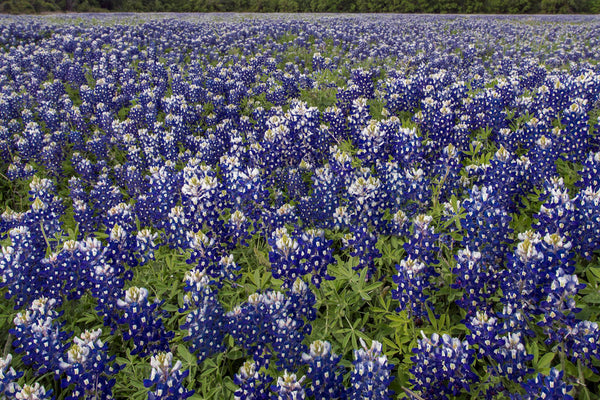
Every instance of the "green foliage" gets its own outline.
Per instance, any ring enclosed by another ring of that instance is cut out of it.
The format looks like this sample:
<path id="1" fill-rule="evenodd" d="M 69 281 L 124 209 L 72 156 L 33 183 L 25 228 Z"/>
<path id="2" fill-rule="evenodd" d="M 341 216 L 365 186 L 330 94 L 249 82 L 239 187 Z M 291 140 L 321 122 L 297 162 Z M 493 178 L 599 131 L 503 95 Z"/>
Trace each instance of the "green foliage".
<path id="1" fill-rule="evenodd" d="M 463 14 L 482 13 L 531 14 L 538 13 L 550 14 L 565 13 L 600 13 L 600 0 L 445 0 L 441 1 L 429 0 L 418 0 L 414 1 L 404 0 L 312 0 L 308 1 L 290 0 L 193 0 L 189 1 L 179 0 L 46 0 L 5 0 L 0 2 L 0 12 L 15 14 L 35 14 L 49 12 L 74 11 L 81 12 L 116 11 L 139 12 L 161 12 L 165 11 L 183 12 L 358 12 L 365 13 L 380 12 L 403 13 L 459 13 Z"/>

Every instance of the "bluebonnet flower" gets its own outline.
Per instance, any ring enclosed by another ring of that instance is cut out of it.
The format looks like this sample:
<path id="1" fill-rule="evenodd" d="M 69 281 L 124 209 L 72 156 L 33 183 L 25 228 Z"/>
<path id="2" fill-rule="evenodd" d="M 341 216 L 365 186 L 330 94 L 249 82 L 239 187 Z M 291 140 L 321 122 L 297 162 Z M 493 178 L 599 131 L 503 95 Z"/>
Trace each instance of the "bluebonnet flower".
<path id="1" fill-rule="evenodd" d="M 40 400 L 49 399 L 51 400 L 55 398 L 53 395 L 53 389 L 47 390 L 41 384 L 37 382 L 32 385 L 26 384 L 25 383 L 22 387 L 16 383 L 6 394 L 11 396 L 7 398 L 13 398 L 19 400 Z"/>
<path id="2" fill-rule="evenodd" d="M 399 78 L 388 79 L 385 81 L 384 92 L 383 96 L 386 101 L 386 107 L 393 113 L 397 113 L 405 111 L 411 111 L 418 106 L 422 93 L 418 79 L 413 79 L 413 77 L 403 77 Z"/>
<path id="3" fill-rule="evenodd" d="M 358 97 L 360 98 L 353 99 L 350 106 L 349 114 L 347 119 L 350 132 L 350 136 L 354 143 L 358 143 L 360 139 L 359 138 L 360 133 L 369 123 L 372 117 L 369 112 L 370 107 L 367 103 L 367 99 L 363 97 Z"/>
<path id="4" fill-rule="evenodd" d="M 286 170 L 281 170 L 277 171 L 282 175 L 283 186 L 285 187 L 288 198 L 292 201 L 296 201 L 302 197 L 308 195 L 308 186 L 303 180 L 301 173 L 297 168 L 291 168 Z"/>
<path id="5" fill-rule="evenodd" d="M 60 218 L 64 212 L 65 208 L 62 203 L 62 201 L 56 194 L 56 190 L 53 183 L 48 179 L 34 176 L 30 184 L 30 188 L 29 192 L 31 204 L 30 212 L 27 213 L 30 221 L 30 228 L 41 243 L 43 236 L 52 237 L 61 230 L 61 224 Z"/>
<path id="6" fill-rule="evenodd" d="M 281 370 L 285 370 L 297 368 L 299 363 L 299 356 L 306 350 L 306 346 L 302 344 L 305 334 L 304 330 L 299 329 L 304 326 L 304 321 L 300 318 L 293 318 L 285 315 L 274 321 L 273 344 L 272 343 L 273 350 L 277 355 L 276 366 Z"/>
<path id="7" fill-rule="evenodd" d="M 576 206 L 567 189 L 562 178 L 558 177 L 554 177 L 545 183 L 544 191 L 539 197 L 545 201 L 540 207 L 540 211 L 533 216 L 538 219 L 537 223 L 532 226 L 541 233 L 556 233 L 562 236 L 568 235 L 577 225 L 576 213 L 575 210 Z"/>
<path id="8" fill-rule="evenodd" d="M 533 359 L 533 355 L 528 354 L 521 339 L 521 333 L 516 333 L 510 333 L 506 336 L 500 338 L 500 344 L 494 351 L 493 358 L 498 363 L 496 368 L 500 375 L 514 382 L 523 382 L 524 377 L 534 371 L 526 365 Z"/>
<path id="9" fill-rule="evenodd" d="M 580 310 L 576 305 L 574 297 L 586 285 L 580 284 L 576 275 L 569 275 L 565 273 L 561 267 L 556 272 L 556 276 L 546 289 L 547 297 L 540 304 L 540 310 L 544 314 L 538 325 L 543 326 L 548 337 L 545 342 L 549 344 L 562 341 L 567 336 L 569 328 L 576 325 L 575 316 Z"/>
<path id="10" fill-rule="evenodd" d="M 241 268 L 235 261 L 234 256 L 230 254 L 230 255 L 225 254 L 220 257 L 217 264 L 208 270 L 211 277 L 216 278 L 213 282 L 217 287 L 221 287 L 226 279 L 233 283 L 235 281 L 239 279 L 240 275 L 238 272 Z"/>
<path id="11" fill-rule="evenodd" d="M 184 306 L 179 312 L 184 312 L 188 311 L 185 322 L 180 328 L 188 331 L 188 335 L 184 337 L 184 341 L 190 342 L 190 351 L 196 354 L 200 363 L 215 353 L 224 350 L 223 340 L 225 335 L 225 327 L 227 322 L 223 308 L 217 298 L 217 292 L 210 287 L 210 281 L 205 271 L 196 269 L 187 272 L 184 278 L 185 286 Z"/>
<path id="12" fill-rule="evenodd" d="M 459 181 L 460 177 L 459 173 L 462 167 L 460 154 L 455 146 L 451 143 L 450 143 L 441 150 L 439 157 L 435 157 L 431 170 L 429 173 L 430 176 L 437 176 L 437 180 L 439 183 L 439 201 L 445 201 L 449 199 L 453 193 L 456 193 L 459 186 Z"/>
<path id="13" fill-rule="evenodd" d="M 140 265 L 144 265 L 149 261 L 154 259 L 154 252 L 159 245 L 154 242 L 158 237 L 158 233 L 153 233 L 148 229 L 143 229 L 138 231 L 136 235 L 136 252 L 138 259 Z"/>
<path id="14" fill-rule="evenodd" d="M 131 287 L 125 291 L 125 296 L 124 300 L 118 299 L 116 305 L 123 313 L 121 317 L 118 321 L 119 324 L 127 325 L 127 330 L 123 330 L 123 340 L 127 341 L 132 338 L 134 347 L 131 351 L 132 355 L 139 354 L 143 356 L 159 351 L 163 351 L 169 348 L 169 340 L 173 338 L 174 332 L 167 332 L 162 321 L 160 309 L 158 310 L 162 303 L 158 302 L 150 303 L 148 299 L 148 292 L 146 288 Z"/>
<path id="15" fill-rule="evenodd" d="M 512 230 L 509 225 L 511 218 L 508 213 L 504 204 L 500 203 L 493 189 L 489 187 L 480 187 L 474 186 L 470 192 L 470 197 L 464 200 L 461 204 L 465 211 L 465 217 L 460 221 L 465 233 L 462 243 L 463 247 L 468 247 L 473 251 L 480 251 L 484 259 L 492 263 L 498 262 L 503 260 L 508 252 L 508 246 L 511 242 L 510 234 Z"/>
<path id="16" fill-rule="evenodd" d="M 370 226 L 376 228 L 381 226 L 383 214 L 381 205 L 384 204 L 386 193 L 381 190 L 381 181 L 377 178 L 371 175 L 367 169 L 357 171 L 357 176 L 353 178 L 347 190 L 349 203 L 348 204 L 352 211 L 354 216 L 354 221 L 367 228 Z"/>
<path id="17" fill-rule="evenodd" d="M 106 255 L 109 262 L 122 267 L 128 266 L 129 268 L 137 266 L 138 262 L 135 253 L 137 246 L 137 241 L 134 232 L 135 227 L 131 207 L 122 203 L 109 210 L 105 219 L 106 232 L 109 235 Z"/>
<path id="18" fill-rule="evenodd" d="M 97 219 L 94 215 L 94 211 L 85 200 L 79 199 L 73 199 L 73 214 L 75 222 L 78 224 L 78 230 L 81 236 L 84 236 L 93 232 L 97 231 Z"/>
<path id="19" fill-rule="evenodd" d="M 382 201 L 382 208 L 387 208 L 392 213 L 402 212 L 406 216 L 409 208 L 407 205 L 408 198 L 399 194 L 404 194 L 404 171 L 397 161 L 390 161 L 385 163 L 379 163 L 377 166 L 378 174 L 381 181 L 381 190 L 386 194 L 384 203 Z"/>
<path id="20" fill-rule="evenodd" d="M 118 299 L 122 298 L 124 294 L 123 289 L 125 281 L 131 279 L 133 274 L 131 270 L 126 270 L 123 263 L 111 262 L 108 252 L 108 247 L 103 246 L 101 242 L 94 238 L 89 238 L 85 243 L 83 251 L 85 260 L 88 265 L 90 288 L 91 295 L 96 299 L 98 304 L 96 310 L 100 316 L 104 318 L 104 324 L 114 330 L 117 328 L 117 322 L 120 317 L 114 306 Z M 124 234 L 124 230 L 120 229 L 119 225 L 115 225 L 111 234 L 116 238 Z"/>
<path id="21" fill-rule="evenodd" d="M 308 196 L 302 197 L 298 205 L 299 214 L 306 225 L 313 224 L 318 227 L 324 227 L 330 225 L 334 210 L 339 206 L 338 187 L 339 179 L 334 175 L 332 170 L 328 164 L 323 167 L 315 169 L 313 176 L 311 177 L 312 183 L 312 193 Z"/>
<path id="22" fill-rule="evenodd" d="M 351 82 L 347 82 L 349 83 L 347 87 L 338 89 L 338 93 L 336 95 L 337 102 L 336 103 L 336 107 L 340 109 L 343 114 L 346 115 L 350 112 L 353 102 L 361 97 L 361 91 L 359 87 Z M 365 103 L 367 99 L 363 98 L 363 103 Z"/>
<path id="23" fill-rule="evenodd" d="M 496 291 L 498 287 L 498 280 L 500 273 L 499 266 L 482 259 L 482 254 L 477 251 L 472 251 L 468 247 L 458 251 L 456 258 L 457 263 L 452 272 L 456 277 L 454 283 L 450 286 L 454 289 L 462 289 L 463 293 L 463 297 L 456 301 L 458 305 L 467 311 L 467 315 L 472 315 L 480 309 Z"/>
<path id="24" fill-rule="evenodd" d="M 600 236 L 600 188 L 595 189 L 590 185 L 580 192 L 574 202 L 578 208 L 575 214 L 575 219 L 577 226 L 572 234 L 574 246 L 578 253 L 587 259 L 591 258 L 594 251 L 600 247 L 598 239 Z"/>
<path id="25" fill-rule="evenodd" d="M 555 163 L 559 156 L 556 146 L 551 138 L 541 135 L 535 142 L 535 144 L 528 154 L 533 166 L 530 177 L 531 181 L 535 184 L 539 185 L 557 174 Z"/>
<path id="26" fill-rule="evenodd" d="M 276 229 L 285 229 L 285 225 L 290 224 L 296 224 L 298 217 L 296 213 L 296 207 L 289 203 L 284 204 L 280 204 L 273 208 L 268 207 L 263 210 L 262 218 L 267 231 L 271 231 L 273 236 Z M 282 199 L 279 199 L 280 203 L 284 203 Z"/>
<path id="27" fill-rule="evenodd" d="M 585 160 L 583 161 L 582 170 L 578 172 L 582 179 L 576 183 L 577 186 L 583 189 L 590 187 L 594 190 L 597 190 L 600 186 L 600 179 L 597 177 L 600 176 L 600 152 L 590 152 Z"/>
<path id="28" fill-rule="evenodd" d="M 427 132 L 428 144 L 429 150 L 433 156 L 439 150 L 447 146 L 453 140 L 456 115 L 451 100 L 438 101 L 428 96 L 422 100 L 421 119 L 421 126 L 423 131 Z"/>
<path id="29" fill-rule="evenodd" d="M 86 191 L 86 186 L 82 179 L 74 176 L 68 180 L 68 184 L 70 192 L 70 197 L 74 200 L 88 201 L 89 199 L 88 195 Z"/>
<path id="30" fill-rule="evenodd" d="M 24 129 L 20 135 L 14 135 L 18 138 L 15 143 L 20 156 L 28 160 L 35 160 L 41 151 L 43 146 L 43 134 L 38 123 L 33 121 L 26 124 Z"/>
<path id="31" fill-rule="evenodd" d="M 335 186 L 336 192 L 346 190 L 350 185 L 353 179 L 358 178 L 354 175 L 355 171 L 353 164 L 352 166 L 353 158 L 349 153 L 342 150 L 337 146 L 332 146 L 330 149 L 329 165 L 333 173 L 337 178 L 335 180 L 336 185 Z"/>
<path id="32" fill-rule="evenodd" d="M 266 93 L 266 100 L 270 102 L 276 106 L 281 106 L 285 104 L 286 100 L 286 92 L 283 86 L 276 84 L 272 81 L 271 85 Z"/>
<path id="33" fill-rule="evenodd" d="M 255 220 L 259 217 L 261 212 L 268 204 L 268 197 L 269 193 L 267 189 L 267 182 L 260 170 L 257 168 L 252 168 L 248 167 L 247 169 L 238 168 L 233 171 L 232 176 L 227 178 L 228 194 L 231 203 L 249 218 Z"/>
<path id="34" fill-rule="evenodd" d="M 258 367 L 268 367 L 270 359 L 273 355 L 277 356 L 277 365 L 299 366 L 301 362 L 301 355 L 305 350 L 305 346 L 301 344 L 305 335 L 310 333 L 311 327 L 308 322 L 316 318 L 315 297 L 305 283 L 299 279 L 293 285 L 287 296 L 280 292 L 269 291 L 250 295 L 247 302 L 236 307 L 226 315 L 227 325 L 227 332 L 251 354 Z"/>
<path id="35" fill-rule="evenodd" d="M 350 380 L 350 385 L 347 390 L 347 399 L 356 400 L 367 398 L 375 400 L 387 400 L 392 398 L 394 392 L 389 389 L 389 385 L 394 378 L 390 376 L 393 365 L 388 363 L 387 356 L 382 353 L 382 344 L 374 340 L 369 348 L 361 337 L 360 339 L 362 348 L 354 351 L 353 369 Z"/>
<path id="36" fill-rule="evenodd" d="M 588 112 L 589 108 L 587 99 L 575 98 L 568 108 L 564 109 L 560 124 L 565 125 L 564 132 L 560 139 L 561 153 L 566 160 L 576 162 L 583 159 L 587 154 L 588 150 L 589 125 L 588 124 L 589 119 Z"/>
<path id="37" fill-rule="evenodd" d="M 575 264 L 574 255 L 572 251 L 572 242 L 565 237 L 555 233 L 550 234 L 546 232 L 541 243 L 541 248 L 544 255 L 544 264 L 546 272 L 542 273 L 541 280 L 544 284 L 549 284 L 560 269 L 569 274 L 574 273 Z"/>
<path id="38" fill-rule="evenodd" d="M 497 312 L 496 315 L 501 323 L 501 325 L 498 330 L 498 335 L 505 335 L 503 334 L 518 332 L 524 335 L 532 337 L 536 335 L 529 325 L 536 310 L 530 310 L 526 308 L 518 307 L 509 304 L 503 306 L 502 311 Z M 525 306 L 529 306 L 527 303 Z"/>
<path id="39" fill-rule="evenodd" d="M 251 220 L 250 222 L 241 210 L 235 210 L 230 216 L 226 224 L 227 232 L 229 238 L 227 241 L 229 249 L 233 247 L 238 244 L 245 245 L 250 238 L 251 234 L 249 230 L 250 228 Z"/>
<path id="40" fill-rule="evenodd" d="M 431 216 L 424 214 L 419 214 L 413 220 L 413 228 L 411 237 L 403 246 L 408 256 L 416 260 L 420 260 L 427 265 L 437 264 L 437 253 L 439 249 L 437 242 L 439 235 L 435 233 L 434 227 L 432 225 L 433 218 Z"/>
<path id="41" fill-rule="evenodd" d="M 306 376 L 310 381 L 310 385 L 306 391 L 308 396 L 323 399 L 346 399 L 345 389 L 343 385 L 343 377 L 345 369 L 339 364 L 341 357 L 331 352 L 331 344 L 326 341 L 316 340 L 310 346 L 310 352 L 301 354 L 303 363 L 308 365 Z"/>
<path id="42" fill-rule="evenodd" d="M 338 143 L 343 140 L 347 139 L 349 135 L 349 131 L 344 111 L 338 107 L 327 107 L 323 113 L 323 118 L 329 125 L 329 130 L 332 136 Z"/>
<path id="43" fill-rule="evenodd" d="M 397 309 L 397 312 L 403 311 L 407 311 L 410 317 L 421 317 L 427 315 L 427 311 L 426 307 L 429 306 L 428 296 L 425 290 L 429 287 L 428 276 L 428 267 L 422 262 L 417 259 L 414 259 L 409 256 L 400 262 L 396 267 L 398 274 L 393 277 L 394 283 L 398 284 L 397 289 L 392 289 L 392 298 L 399 300 L 400 304 Z"/>
<path id="44" fill-rule="evenodd" d="M 61 177 L 63 174 L 63 169 L 62 164 L 64 155 L 63 154 L 59 132 L 54 134 L 46 134 L 44 138 L 44 146 L 40 153 L 40 157 L 43 161 L 43 164 L 47 169 L 49 176 L 56 177 Z"/>
<path id="45" fill-rule="evenodd" d="M 326 64 L 325 59 L 320 52 L 315 52 L 314 54 L 313 52 L 311 64 L 313 71 L 318 71 L 324 68 Z"/>
<path id="46" fill-rule="evenodd" d="M 334 260 L 331 247 L 333 242 L 325 238 L 325 234 L 323 230 L 309 229 L 302 233 L 300 240 L 301 262 L 301 272 L 311 274 L 311 281 L 318 289 L 322 280 L 333 280 L 334 278 L 327 273 L 327 268 Z"/>
<path id="47" fill-rule="evenodd" d="M 276 397 L 273 397 L 273 399 L 282 400 L 302 400 L 306 398 L 306 394 L 302 385 L 306 377 L 299 378 L 298 380 L 295 373 L 289 373 L 286 369 L 283 376 L 278 377 L 276 384 L 271 386 L 272 391 L 276 393 Z"/>
<path id="48" fill-rule="evenodd" d="M 298 82 L 298 77 L 291 73 L 285 72 L 282 77 L 282 86 L 285 92 L 285 96 L 288 98 L 294 98 L 299 96 L 300 92 Z M 276 104 L 279 105 L 284 105 L 282 104 Z"/>
<path id="49" fill-rule="evenodd" d="M 285 298 L 283 294 L 279 292 L 267 292 L 263 294 L 257 293 L 250 295 L 247 302 L 241 305 L 234 307 L 234 309 L 226 314 L 227 322 L 227 332 L 249 352 L 252 354 L 254 362 L 256 362 L 258 367 L 268 367 L 269 360 L 271 356 L 268 345 L 272 340 L 271 325 L 274 313 L 278 312 L 285 307 Z"/>
<path id="50" fill-rule="evenodd" d="M 168 213 L 176 206 L 179 196 L 180 184 L 180 175 L 175 169 L 173 165 L 166 163 L 158 163 L 149 167 L 148 187 L 149 187 L 145 201 L 138 197 L 138 203 L 145 202 L 148 208 L 147 215 L 141 215 L 140 218 L 145 224 L 153 223 L 158 225 L 168 218 Z M 154 158 L 151 154 L 147 156 Z"/>
<path id="51" fill-rule="evenodd" d="M 56 371 L 57 375 L 61 372 L 65 374 L 61 381 L 61 387 L 65 389 L 71 387 L 71 394 L 65 398 L 71 400 L 90 397 L 112 399 L 112 388 L 116 382 L 115 378 L 110 378 L 123 367 L 114 362 L 115 356 L 108 356 L 108 346 L 99 339 L 103 331 L 99 329 L 95 331 L 84 331 L 80 336 L 73 339 L 73 343 L 66 353 L 62 355 L 59 365 Z"/>
<path id="52" fill-rule="evenodd" d="M 544 268 L 543 264 L 544 256 L 541 247 L 542 240 L 540 235 L 533 231 L 527 231 L 518 235 L 520 241 L 517 245 L 514 253 L 508 256 L 507 269 L 503 271 L 501 278 L 502 280 L 501 286 L 503 296 L 501 300 L 503 303 L 515 309 L 532 310 L 536 307 L 542 295 L 541 289 L 546 282 L 544 280 Z"/>
<path id="53" fill-rule="evenodd" d="M 56 321 L 61 315 L 54 309 L 57 300 L 40 297 L 32 302 L 28 310 L 18 313 L 14 319 L 15 328 L 8 330 L 15 338 L 13 344 L 16 353 L 21 354 L 23 362 L 35 369 L 37 374 L 41 375 L 47 372 L 53 371 L 58 367 L 60 358 L 67 345 L 63 344 L 70 335 L 60 330 L 64 324 Z"/>
<path id="54" fill-rule="evenodd" d="M 532 400 L 536 399 L 553 400 L 573 400 L 573 397 L 568 393 L 572 390 L 573 386 L 566 383 L 563 378 L 564 372 L 551 368 L 548 375 L 546 376 L 540 373 L 537 374 L 535 378 L 531 379 L 522 385 L 526 392 L 526 395 L 517 395 L 511 396 L 511 399 L 518 400 Z"/>
<path id="55" fill-rule="evenodd" d="M 40 244 L 40 238 L 35 236 L 26 226 L 18 226 L 8 231 L 8 236 L 10 240 L 10 245 L 3 246 L 0 255 L 0 287 L 6 287 L 5 299 L 10 299 L 14 297 L 15 309 L 18 309 L 28 304 L 34 299 L 42 295 L 45 288 L 52 286 L 52 276 L 41 263 L 44 256 L 44 251 L 45 245 Z"/>
<path id="56" fill-rule="evenodd" d="M 202 229 L 204 224 L 205 225 L 219 234 L 221 231 L 222 221 L 219 220 L 220 212 L 220 207 L 223 195 L 222 184 L 218 179 L 215 172 L 211 169 L 194 166 L 190 166 L 189 170 L 184 170 L 184 183 L 181 189 L 182 197 L 182 203 L 186 218 L 191 224 L 190 228 L 195 231 Z"/>
<path id="57" fill-rule="evenodd" d="M 140 169 L 140 165 L 137 165 L 131 162 L 128 162 L 123 165 L 117 165 L 113 168 L 119 185 L 126 188 L 128 194 L 131 198 L 135 198 L 143 193 L 147 193 L 149 186 L 147 182 L 144 178 Z M 130 152 L 134 149 L 130 146 L 129 151 Z"/>
<path id="58" fill-rule="evenodd" d="M 13 367 L 9 367 L 12 360 L 12 356 L 9 352 L 5 357 L 0 357 L 0 395 L 7 396 L 15 391 L 15 387 L 19 378 L 23 376 L 24 372 L 20 371 L 16 372 Z"/>
<path id="59" fill-rule="evenodd" d="M 489 163 L 489 167 L 484 169 L 479 181 L 483 187 L 493 188 L 495 194 L 499 203 L 504 205 L 509 211 L 516 210 L 515 196 L 521 192 L 521 185 L 522 181 L 525 177 L 513 151 L 509 151 L 504 145 L 500 146 Z"/>
<path id="60" fill-rule="evenodd" d="M 88 279 L 88 272 L 81 260 L 81 243 L 75 241 L 69 240 L 64 243 L 61 251 L 52 253 L 49 257 L 43 259 L 39 262 L 53 275 L 49 276 L 51 284 L 47 286 L 46 291 L 51 297 L 60 298 L 65 294 L 67 299 L 79 299 L 85 292 L 85 290 L 90 288 L 90 283 Z"/>
<path id="61" fill-rule="evenodd" d="M 352 80 L 358 87 L 362 96 L 366 97 L 368 99 L 374 98 L 375 90 L 374 82 L 375 78 L 379 75 L 380 71 L 376 69 L 367 70 L 362 68 L 358 68 L 351 71 Z"/>
<path id="62" fill-rule="evenodd" d="M 600 358 L 600 348 L 599 344 L 600 338 L 600 330 L 597 323 L 591 321 L 586 320 L 577 322 L 572 326 L 568 326 L 566 334 L 563 339 L 563 345 L 568 357 L 575 363 L 579 361 L 596 373 L 599 371 L 592 365 L 592 360 Z"/>
<path id="63" fill-rule="evenodd" d="M 470 330 L 470 335 L 467 336 L 468 343 L 472 346 L 477 346 L 477 357 L 480 359 L 493 356 L 494 352 L 503 342 L 498 336 L 500 326 L 498 318 L 490 315 L 490 312 L 484 310 L 482 311 L 476 311 L 472 317 L 465 322 L 466 327 Z"/>
<path id="64" fill-rule="evenodd" d="M 14 156 L 11 164 L 9 164 L 7 172 L 7 177 L 12 181 L 19 179 L 28 179 L 35 175 L 37 171 L 35 170 L 33 166 L 29 163 L 24 162 L 19 156 Z"/>
<path id="65" fill-rule="evenodd" d="M 201 271 L 204 270 L 208 273 L 210 277 L 217 279 L 220 283 L 221 277 L 221 272 L 218 263 L 221 253 L 219 244 L 210 231 L 208 235 L 200 231 L 197 232 L 187 232 L 188 243 L 187 248 L 191 250 L 190 257 L 186 260 L 186 264 L 195 265 L 195 268 Z"/>
<path id="66" fill-rule="evenodd" d="M 97 160 L 103 161 L 108 159 L 109 137 L 98 130 L 95 130 L 86 142 L 86 150 L 93 154 Z"/>
<path id="67" fill-rule="evenodd" d="M 369 230 L 366 226 L 360 224 L 351 227 L 350 232 L 342 237 L 342 241 L 344 248 L 349 250 L 349 255 L 352 257 L 357 257 L 359 260 L 358 265 L 353 268 L 358 271 L 366 267 L 366 274 L 365 279 L 369 280 L 377 271 L 375 261 L 381 257 L 382 255 L 380 251 L 376 246 L 378 239 L 377 235 Z M 339 210 L 344 210 L 340 206 Z"/>
<path id="68" fill-rule="evenodd" d="M 239 373 L 234 376 L 234 383 L 239 386 L 234 395 L 235 400 L 271 400 L 271 393 L 270 389 L 273 378 L 267 375 L 263 371 L 258 371 L 256 363 L 252 361 L 246 361 L 240 368 Z"/>
<path id="69" fill-rule="evenodd" d="M 175 206 L 169 211 L 168 218 L 163 224 L 165 232 L 166 240 L 171 248 L 185 248 L 188 242 L 188 230 L 189 224 L 184 212 L 183 206 Z"/>
<path id="70" fill-rule="evenodd" d="M 151 389 L 148 394 L 148 400 L 183 400 L 188 398 L 193 395 L 194 390 L 187 390 L 183 385 L 183 381 L 189 374 L 189 370 L 181 371 L 181 361 L 177 361 L 173 366 L 173 356 L 171 352 L 162 352 L 152 355 L 150 363 L 152 368 L 150 378 L 144 380 L 144 386 Z"/>
<path id="71" fill-rule="evenodd" d="M 104 214 L 104 210 L 108 210 L 123 202 L 123 197 L 119 190 L 116 186 L 112 185 L 107 174 L 103 173 L 97 178 L 96 182 L 90 192 L 90 196 L 89 197 L 92 202 L 92 206 L 96 214 L 100 215 Z"/>
<path id="72" fill-rule="evenodd" d="M 470 385 L 478 381 L 478 377 L 470 370 L 474 360 L 474 350 L 470 348 L 466 340 L 461 342 L 458 338 L 453 338 L 446 334 L 441 336 L 435 332 L 429 339 L 422 332 L 423 338 L 418 340 L 418 347 L 412 350 L 415 355 L 411 358 L 413 365 L 410 370 L 414 377 L 411 381 L 414 385 L 414 390 L 429 399 L 447 399 L 449 395 L 456 396 L 464 391 L 470 392 Z"/>
<path id="73" fill-rule="evenodd" d="M 418 211 L 426 208 L 430 202 L 431 196 L 431 190 L 430 179 L 422 168 L 416 167 L 404 169 L 402 180 L 402 197 L 407 204 L 406 208 L 411 214 Z"/>
<path id="74" fill-rule="evenodd" d="M 302 273 L 300 266 L 301 255 L 298 240 L 288 232 L 286 228 L 277 228 L 272 234 L 272 238 L 269 239 L 269 243 L 272 249 L 269 253 L 269 260 L 271 264 L 272 273 L 274 278 L 281 279 L 288 285 L 292 284 Z"/>

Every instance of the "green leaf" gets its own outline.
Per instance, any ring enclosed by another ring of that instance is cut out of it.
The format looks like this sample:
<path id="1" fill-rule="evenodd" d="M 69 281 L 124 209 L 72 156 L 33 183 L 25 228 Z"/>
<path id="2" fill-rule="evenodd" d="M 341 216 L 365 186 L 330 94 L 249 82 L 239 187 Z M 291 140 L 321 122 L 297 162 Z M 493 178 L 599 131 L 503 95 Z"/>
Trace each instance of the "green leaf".
<path id="1" fill-rule="evenodd" d="M 144 383 L 133 380 L 129 380 L 129 384 L 130 384 L 138 389 L 146 391 L 149 390 L 142 384 Z"/>
<path id="2" fill-rule="evenodd" d="M 178 353 L 180 357 L 190 365 L 197 365 L 197 360 L 195 356 L 191 353 L 189 351 L 185 345 L 181 344 L 180 343 L 177 347 Z"/>
<path id="3" fill-rule="evenodd" d="M 179 307 L 176 305 L 170 304 L 166 304 L 162 306 L 162 309 L 169 312 L 175 312 L 179 310 Z"/>
<path id="4" fill-rule="evenodd" d="M 583 297 L 582 300 L 586 303 L 596 304 L 600 304 L 600 293 L 596 292 L 594 292 Z"/>
<path id="5" fill-rule="evenodd" d="M 438 321 L 435 317 L 435 315 L 432 310 L 428 307 L 426 307 L 427 311 L 428 318 L 433 327 L 435 331 L 439 331 L 439 328 Z"/>
<path id="6" fill-rule="evenodd" d="M 121 357 L 116 357 L 115 361 L 116 363 L 121 365 L 125 365 L 129 364 L 129 360 L 125 358 Z"/>
<path id="7" fill-rule="evenodd" d="M 528 353 L 533 355 L 534 357 L 532 362 L 535 366 L 538 362 L 539 358 L 539 347 L 537 343 L 537 342 L 534 341 L 531 345 L 527 344 L 527 349 Z"/>
<path id="8" fill-rule="evenodd" d="M 600 267 L 591 267 L 587 269 L 597 278 L 600 279 Z"/>
<path id="9" fill-rule="evenodd" d="M 238 387 L 233 381 L 230 377 L 226 377 L 222 380 L 224 381 L 224 385 L 229 391 L 233 393 L 234 392 L 238 389 Z"/>
<path id="10" fill-rule="evenodd" d="M 536 366 L 536 370 L 546 375 L 549 373 L 552 360 L 553 360 L 556 354 L 557 353 L 550 352 L 541 357 L 539 361 Z"/>
<path id="11" fill-rule="evenodd" d="M 393 341 L 388 338 L 384 337 L 383 339 L 382 337 L 382 343 L 386 344 L 387 347 L 395 350 L 398 351 L 400 350 L 400 346 Z"/>

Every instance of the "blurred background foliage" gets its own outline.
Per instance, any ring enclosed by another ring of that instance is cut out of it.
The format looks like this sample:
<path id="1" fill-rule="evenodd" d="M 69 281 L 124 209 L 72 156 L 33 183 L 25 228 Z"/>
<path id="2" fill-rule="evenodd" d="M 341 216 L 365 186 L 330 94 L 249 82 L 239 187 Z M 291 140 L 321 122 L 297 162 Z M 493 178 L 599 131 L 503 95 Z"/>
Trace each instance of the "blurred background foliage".
<path id="1" fill-rule="evenodd" d="M 114 11 L 139 12 L 364 12 L 415 13 L 454 13 L 529 14 L 590 13 L 600 13 L 600 0 L 1 0 L 0 5 L 0 13 L 33 14 L 51 12 L 91 12 Z"/>

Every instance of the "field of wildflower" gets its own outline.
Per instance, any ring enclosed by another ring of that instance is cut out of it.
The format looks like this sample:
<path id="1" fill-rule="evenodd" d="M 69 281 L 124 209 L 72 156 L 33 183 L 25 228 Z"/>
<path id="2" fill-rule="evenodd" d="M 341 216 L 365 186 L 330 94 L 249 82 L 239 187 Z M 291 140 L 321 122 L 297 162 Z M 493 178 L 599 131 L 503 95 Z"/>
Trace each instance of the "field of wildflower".
<path id="1" fill-rule="evenodd" d="M 364 15 L 140 14 L 103 14 L 0 18 L 0 198 L 4 208 L 0 221 L 0 399 L 291 399 L 597 399 L 600 395 L 600 260 L 600 16 L 533 17 Z"/>

